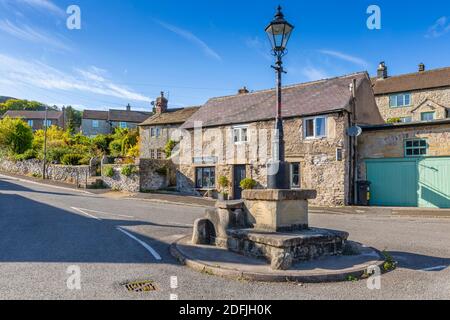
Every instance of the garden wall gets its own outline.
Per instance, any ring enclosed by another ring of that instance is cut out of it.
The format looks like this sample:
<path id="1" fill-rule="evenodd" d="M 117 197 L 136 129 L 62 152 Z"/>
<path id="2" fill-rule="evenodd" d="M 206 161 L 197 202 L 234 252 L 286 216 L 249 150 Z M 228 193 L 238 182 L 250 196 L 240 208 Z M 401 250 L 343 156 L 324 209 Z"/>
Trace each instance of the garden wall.
<path id="1" fill-rule="evenodd" d="M 139 165 L 102 165 L 102 178 L 105 186 L 117 191 L 137 192 L 154 191 L 167 188 L 170 184 L 171 177 L 177 172 L 170 161 L 147 159 L 141 159 Z M 132 167 L 134 172 L 127 176 L 122 173 L 122 169 L 128 166 Z M 114 174 L 108 178 L 107 174 L 108 168 L 112 168 Z"/>
<path id="2" fill-rule="evenodd" d="M 87 184 L 87 180 L 90 176 L 90 166 L 69 166 L 48 164 L 46 171 L 46 175 L 48 179 L 78 185 L 78 186 Z M 43 161 L 35 159 L 22 161 L 17 161 L 17 162 L 5 159 L 0 159 L 0 171 L 7 173 L 9 173 L 26 176 L 42 177 Z"/>

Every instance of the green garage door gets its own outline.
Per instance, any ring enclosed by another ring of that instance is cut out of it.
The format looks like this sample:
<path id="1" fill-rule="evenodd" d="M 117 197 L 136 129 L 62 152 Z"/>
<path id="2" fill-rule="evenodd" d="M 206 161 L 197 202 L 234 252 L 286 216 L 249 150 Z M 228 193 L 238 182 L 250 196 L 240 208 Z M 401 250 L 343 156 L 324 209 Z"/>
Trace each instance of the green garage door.
<path id="1" fill-rule="evenodd" d="M 444 158 L 380 159 L 366 161 L 367 173 L 367 178 L 371 183 L 371 199 L 370 204 L 376 206 L 424 207 L 433 208 L 450 208 L 450 158 Z"/>

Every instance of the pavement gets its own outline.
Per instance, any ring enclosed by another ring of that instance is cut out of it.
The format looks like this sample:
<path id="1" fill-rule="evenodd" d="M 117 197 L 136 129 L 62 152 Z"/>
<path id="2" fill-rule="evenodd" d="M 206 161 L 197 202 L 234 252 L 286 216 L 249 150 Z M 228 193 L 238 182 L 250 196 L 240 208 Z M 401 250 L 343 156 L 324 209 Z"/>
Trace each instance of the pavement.
<path id="1" fill-rule="evenodd" d="M 97 194 L 87 194 L 83 191 L 0 176 L 0 299 L 169 299 L 171 294 L 177 294 L 179 299 L 251 300 L 272 299 L 450 299 L 450 231 L 450 220 L 445 218 L 374 215 L 369 213 L 349 214 L 311 214 L 310 220 L 311 226 L 346 231 L 350 233 L 350 239 L 381 250 L 387 250 L 399 263 L 398 269 L 381 277 L 381 290 L 369 290 L 366 281 L 316 284 L 296 283 L 264 283 L 232 280 L 197 272 L 179 264 L 169 253 L 169 247 L 175 241 L 191 233 L 193 221 L 204 215 L 204 207 L 151 201 Z M 127 281 L 150 280 L 157 286 L 155 291 L 144 293 L 128 292 L 123 286 Z M 171 288 L 171 277 L 177 277 L 178 283 L 177 288 Z M 76 285 L 79 274 L 81 289 L 77 290 Z"/>

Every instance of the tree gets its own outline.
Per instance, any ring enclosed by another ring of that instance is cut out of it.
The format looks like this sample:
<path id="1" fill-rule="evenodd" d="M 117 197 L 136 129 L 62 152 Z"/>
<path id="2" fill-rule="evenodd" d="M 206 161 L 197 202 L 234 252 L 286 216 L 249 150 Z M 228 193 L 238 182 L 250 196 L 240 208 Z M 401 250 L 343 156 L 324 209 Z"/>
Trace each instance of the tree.
<path id="1" fill-rule="evenodd" d="M 77 110 L 70 106 L 69 106 L 65 109 L 66 115 L 66 126 L 70 133 L 73 134 L 77 132 L 81 126 L 82 118 L 82 112 Z"/>
<path id="2" fill-rule="evenodd" d="M 0 104 L 0 115 L 2 115 L 8 111 L 13 110 L 11 111 L 18 110 L 41 111 L 45 110 L 46 105 L 42 103 L 34 101 L 23 100 L 17 99 L 11 99 L 1 103 Z M 57 110 L 57 106 L 52 106 L 54 107 L 49 107 L 50 110 Z"/>
<path id="3" fill-rule="evenodd" d="M 19 119 L 13 119 L 6 117 L 0 121 L 0 146 L 9 151 L 15 155 L 24 153 L 32 147 L 33 138 L 33 134 L 32 130 L 26 123 Z"/>

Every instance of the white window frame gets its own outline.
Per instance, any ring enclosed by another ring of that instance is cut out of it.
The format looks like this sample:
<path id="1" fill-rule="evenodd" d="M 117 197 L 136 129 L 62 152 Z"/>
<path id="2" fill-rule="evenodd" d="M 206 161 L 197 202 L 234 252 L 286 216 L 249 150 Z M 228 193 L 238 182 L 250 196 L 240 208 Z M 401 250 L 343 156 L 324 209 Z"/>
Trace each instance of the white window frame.
<path id="1" fill-rule="evenodd" d="M 233 143 L 236 144 L 246 144 L 249 142 L 249 138 L 248 134 L 249 130 L 249 126 L 247 125 L 241 125 L 239 126 L 233 126 L 232 129 L 232 133 Z M 246 131 L 245 140 L 243 140 L 243 132 L 244 128 Z M 237 131 L 239 132 L 237 136 L 236 134 L 236 130 Z M 236 137 L 238 137 L 238 141 L 235 140 Z"/>
<path id="2" fill-rule="evenodd" d="M 30 126 L 32 129 L 34 125 L 34 121 L 32 120 L 28 120 L 27 122 L 28 126 Z"/>
<path id="3" fill-rule="evenodd" d="M 43 121 L 44 127 L 50 128 L 49 127 L 53 126 L 52 125 L 52 121 L 50 120 L 48 120 L 44 121 L 46 120 Z"/>
<path id="4" fill-rule="evenodd" d="M 421 118 L 421 121 L 425 121 L 424 122 L 428 121 L 432 121 L 436 120 L 436 112 L 432 111 L 428 111 L 430 112 L 423 112 L 420 114 Z M 425 120 L 423 119 L 425 114 L 430 115 L 428 114 L 432 114 L 433 116 L 433 118 L 431 119 Z"/>
<path id="5" fill-rule="evenodd" d="M 397 108 L 410 107 L 412 104 L 412 97 L 411 93 L 396 93 L 398 94 L 393 94 L 389 95 L 389 104 L 390 108 Z M 404 103 L 401 105 L 398 104 L 398 98 L 399 96 L 403 96 L 403 99 Z M 406 104 L 405 101 L 406 100 L 405 97 L 408 96 L 409 96 L 409 104 Z M 395 98 L 395 104 L 393 104 L 391 103 L 393 98 Z"/>
<path id="6" fill-rule="evenodd" d="M 315 116 L 317 117 L 312 117 L 304 118 L 303 121 L 303 134 L 305 139 L 307 140 L 322 139 L 327 137 L 328 135 L 328 117 L 326 116 Z M 317 133 L 317 124 L 316 120 L 318 119 L 324 119 L 325 121 L 325 125 L 324 123 L 325 129 L 325 134 L 319 136 L 315 133 Z M 313 120 L 313 131 L 314 135 L 308 137 L 307 134 L 307 124 L 306 126 L 308 120 Z"/>
<path id="7" fill-rule="evenodd" d="M 92 120 L 92 127 L 95 128 L 99 128 L 99 120 Z"/>
<path id="8" fill-rule="evenodd" d="M 301 167 L 302 167 L 300 163 L 298 162 L 294 162 L 290 164 L 290 185 L 292 189 L 301 189 Z M 298 186 L 294 186 L 293 183 L 293 175 L 294 177 L 293 171 L 293 167 L 294 165 L 298 165 L 299 169 L 298 176 L 299 185 Z"/>
<path id="9" fill-rule="evenodd" d="M 128 127 L 128 123 L 126 122 L 121 121 L 120 123 L 119 121 L 119 127 L 122 129 L 127 129 Z"/>

